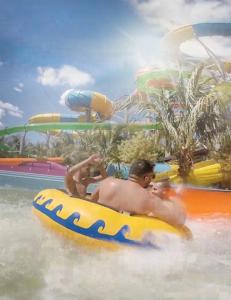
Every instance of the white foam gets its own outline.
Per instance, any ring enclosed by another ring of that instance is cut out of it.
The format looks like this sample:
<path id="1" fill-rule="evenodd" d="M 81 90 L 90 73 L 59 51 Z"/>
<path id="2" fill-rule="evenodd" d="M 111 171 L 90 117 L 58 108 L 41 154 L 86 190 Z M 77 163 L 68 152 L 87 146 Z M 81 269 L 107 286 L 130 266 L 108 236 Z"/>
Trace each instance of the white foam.
<path id="1" fill-rule="evenodd" d="M 189 220 L 187 225 L 193 230 L 194 240 L 181 242 L 168 237 L 163 241 L 164 249 L 155 251 L 130 248 L 124 248 L 116 252 L 111 252 L 101 249 L 97 251 L 85 249 L 77 246 L 73 243 L 47 230 L 36 218 L 31 212 L 31 203 L 34 196 L 33 192 L 10 190 L 1 190 L 0 203 L 0 299 L 42 299 L 46 300 L 59 299 L 176 299 L 214 299 L 229 300 L 231 293 L 231 238 L 230 229 L 231 221 L 226 219 L 194 220 Z"/>

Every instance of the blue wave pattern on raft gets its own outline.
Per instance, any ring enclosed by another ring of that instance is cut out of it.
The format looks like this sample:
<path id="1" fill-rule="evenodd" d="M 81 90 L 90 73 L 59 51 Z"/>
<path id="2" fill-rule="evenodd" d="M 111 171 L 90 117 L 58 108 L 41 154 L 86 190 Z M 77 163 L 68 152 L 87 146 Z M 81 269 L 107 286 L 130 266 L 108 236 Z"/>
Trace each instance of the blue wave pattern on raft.
<path id="1" fill-rule="evenodd" d="M 74 223 L 75 220 L 80 221 L 80 214 L 77 212 L 73 212 L 66 220 L 58 216 L 57 213 L 61 212 L 63 208 L 62 204 L 59 205 L 52 210 L 49 210 L 46 206 L 52 203 L 54 199 L 48 199 L 42 204 L 38 204 L 38 200 L 46 198 L 41 195 L 33 201 L 33 206 L 42 213 L 44 214 L 57 223 L 63 226 L 68 229 L 80 234 L 96 239 L 105 241 L 114 242 L 125 244 L 132 246 L 150 248 L 159 249 L 159 247 L 150 242 L 146 240 L 136 241 L 125 238 L 125 234 L 130 230 L 128 225 L 122 226 L 118 232 L 114 235 L 105 234 L 99 232 L 99 229 L 105 229 L 105 222 L 102 220 L 98 220 L 92 225 L 88 228 L 84 228 Z"/>

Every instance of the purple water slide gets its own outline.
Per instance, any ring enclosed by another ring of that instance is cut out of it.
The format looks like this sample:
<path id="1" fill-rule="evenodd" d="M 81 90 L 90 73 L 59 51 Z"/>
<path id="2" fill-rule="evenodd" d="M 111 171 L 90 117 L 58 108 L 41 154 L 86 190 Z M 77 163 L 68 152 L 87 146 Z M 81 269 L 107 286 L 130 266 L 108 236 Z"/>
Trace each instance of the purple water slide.
<path id="1" fill-rule="evenodd" d="M 66 173 L 67 167 L 60 164 L 54 162 L 44 161 L 40 161 L 38 162 L 28 162 L 22 163 L 19 165 L 1 165 L 0 163 L 0 170 L 3 171 L 10 171 L 21 172 L 39 174 L 49 175 L 60 176 L 64 176 Z"/>

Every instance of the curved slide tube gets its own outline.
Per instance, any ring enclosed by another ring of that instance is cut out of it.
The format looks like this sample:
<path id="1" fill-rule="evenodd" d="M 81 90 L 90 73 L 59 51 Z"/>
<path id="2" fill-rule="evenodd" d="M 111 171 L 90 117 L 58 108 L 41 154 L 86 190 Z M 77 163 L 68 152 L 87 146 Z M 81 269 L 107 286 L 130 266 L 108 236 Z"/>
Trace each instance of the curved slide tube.
<path id="1" fill-rule="evenodd" d="M 79 112 L 84 111 L 86 111 L 86 109 L 89 109 L 99 114 L 100 118 L 103 119 L 108 119 L 112 116 L 113 112 L 113 105 L 111 101 L 104 95 L 103 94 L 91 91 L 79 90 L 72 89 L 65 92 L 62 97 L 64 99 L 65 103 L 71 110 Z"/>
<path id="2" fill-rule="evenodd" d="M 231 23 L 200 23 L 202 24 L 189 25 L 181 27 L 168 33 L 163 39 L 163 45 L 168 55 L 172 58 L 179 58 L 181 53 L 180 48 L 181 43 L 186 41 L 197 37 L 208 36 L 231 36 Z M 150 95 L 154 93 L 155 94 L 159 92 L 163 89 L 167 90 L 171 90 L 175 88 L 174 80 L 178 75 L 178 71 L 173 69 L 162 69 L 154 67 L 147 67 L 138 71 L 136 77 L 136 85 L 139 97 L 142 97 L 143 92 Z M 228 82 L 222 83 L 215 86 L 215 91 L 222 92 L 223 95 L 224 103 L 230 103 L 231 88 L 231 84 Z M 222 63 L 224 71 L 231 73 L 231 62 L 227 61 Z M 190 72 L 186 71 L 183 71 L 183 76 L 187 78 L 190 76 Z"/>
<path id="3" fill-rule="evenodd" d="M 169 90 L 173 90 L 175 87 L 174 79 L 178 77 L 179 72 L 177 70 L 171 69 L 162 69 L 154 67 L 148 67 L 150 68 L 141 69 L 136 75 L 136 87 L 138 92 L 143 92 L 147 94 L 151 94 L 160 92 L 162 89 Z M 191 76 L 189 72 L 184 71 L 183 76 L 187 78 L 187 77 Z"/>
<path id="4" fill-rule="evenodd" d="M 81 131 L 88 130 L 100 129 L 107 130 L 111 130 L 114 128 L 127 126 L 128 124 L 122 124 L 100 123 L 47 123 L 41 124 L 43 123 L 39 124 L 35 124 L 23 125 L 15 127 L 7 128 L 0 130 L 0 137 L 3 136 L 16 133 L 25 131 L 29 131 L 42 132 L 50 130 L 59 130 L 57 129 L 66 130 L 83 130 Z M 130 124 L 129 123 L 129 128 L 139 130 L 145 129 L 146 130 L 154 130 L 160 128 L 160 124 L 137 124 L 133 123 L 135 124 Z"/>
<path id="5" fill-rule="evenodd" d="M 38 114 L 31 117 L 30 117 L 28 122 L 29 124 L 46 123 L 55 123 L 59 122 L 63 123 L 68 122 L 86 122 L 86 118 L 83 114 L 83 116 L 71 115 L 66 115 L 58 113 L 48 113 L 44 114 Z"/>
<path id="6" fill-rule="evenodd" d="M 160 69 L 152 67 L 141 70 L 137 73 L 136 82 L 136 86 L 137 90 L 136 95 L 141 98 L 144 97 L 143 93 L 149 95 L 161 93 L 162 90 L 174 90 L 176 87 L 176 80 L 179 76 L 179 71 L 172 69 Z M 230 103 L 231 95 L 231 82 L 223 82 L 218 84 L 214 87 L 214 91 L 218 93 L 222 93 L 222 103 L 226 105 Z M 186 79 L 191 76 L 190 72 L 186 71 L 182 71 L 181 74 Z M 178 103 L 174 103 L 175 107 L 179 107 Z M 230 119 L 230 117 L 227 113 L 227 119 Z M 203 77 L 206 81 L 206 77 L 204 74 Z"/>
<path id="7" fill-rule="evenodd" d="M 183 26 L 174 30 L 170 32 L 164 37 L 163 41 L 163 45 L 169 55 L 173 57 L 178 57 L 180 53 L 180 44 L 188 40 L 193 39 L 197 37 L 214 36 L 231 36 L 231 23 L 200 23 L 198 24 Z M 223 63 L 223 67 L 226 72 L 231 73 L 231 62 L 227 61 Z"/>
<path id="8" fill-rule="evenodd" d="M 113 112 L 113 105 L 111 101 L 104 95 L 96 92 L 90 91 L 78 90 L 72 89 L 66 91 L 61 97 L 63 101 L 67 106 L 67 107 L 73 111 L 80 112 L 85 112 L 89 111 L 89 115 L 68 115 L 57 113 L 49 113 L 39 114 L 32 116 L 29 120 L 29 124 L 54 123 L 58 123 L 58 122 L 62 123 L 83 122 L 95 122 L 98 120 L 103 120 L 108 119 L 112 116 Z M 97 113 L 98 114 L 98 118 L 94 115 Z"/>

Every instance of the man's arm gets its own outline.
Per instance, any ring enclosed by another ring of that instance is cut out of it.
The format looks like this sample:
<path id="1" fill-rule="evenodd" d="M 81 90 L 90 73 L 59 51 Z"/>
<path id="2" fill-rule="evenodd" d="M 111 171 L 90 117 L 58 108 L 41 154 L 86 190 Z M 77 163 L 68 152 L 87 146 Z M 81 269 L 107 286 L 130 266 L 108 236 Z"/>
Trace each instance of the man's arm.
<path id="1" fill-rule="evenodd" d="M 73 178 L 74 174 L 78 171 L 83 167 L 89 164 L 89 159 L 87 159 L 75 165 L 68 170 L 66 176 L 65 174 L 64 182 L 67 193 L 72 197 L 75 192 L 75 182 Z"/>
<path id="2" fill-rule="evenodd" d="M 166 197 L 166 193 L 169 189 L 171 186 L 170 182 L 168 178 L 165 178 L 157 182 L 152 182 L 148 188 L 148 190 L 152 191 L 153 194 L 155 194 L 162 199 L 165 199 Z"/>
<path id="3" fill-rule="evenodd" d="M 90 157 L 83 161 L 75 165 L 69 169 L 67 175 L 73 176 L 73 175 L 83 167 L 94 164 L 96 160 L 97 161 L 99 159 L 99 155 L 95 154 L 91 155 Z"/>
<path id="4" fill-rule="evenodd" d="M 152 195 L 152 193 L 146 203 L 146 210 L 150 212 L 153 216 L 158 218 L 171 224 L 175 226 L 183 225 L 185 221 L 186 217 L 186 213 L 184 208 L 180 200 L 175 198 L 170 199 L 172 200 L 162 199 L 160 198 L 156 195 Z"/>
<path id="5" fill-rule="evenodd" d="M 103 162 L 101 162 L 101 163 L 97 165 L 97 166 L 99 170 L 100 174 L 101 175 L 95 176 L 92 178 L 93 182 L 94 184 L 94 182 L 98 182 L 106 178 L 107 176 L 108 178 L 108 175 L 104 166 Z"/>
<path id="6" fill-rule="evenodd" d="M 64 178 L 64 182 L 66 190 L 68 194 L 68 195 L 73 196 L 75 188 L 75 183 L 73 179 L 73 176 L 72 176 L 68 174 L 66 174 L 66 176 Z"/>

